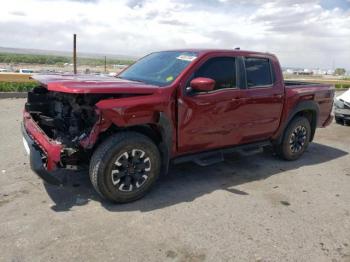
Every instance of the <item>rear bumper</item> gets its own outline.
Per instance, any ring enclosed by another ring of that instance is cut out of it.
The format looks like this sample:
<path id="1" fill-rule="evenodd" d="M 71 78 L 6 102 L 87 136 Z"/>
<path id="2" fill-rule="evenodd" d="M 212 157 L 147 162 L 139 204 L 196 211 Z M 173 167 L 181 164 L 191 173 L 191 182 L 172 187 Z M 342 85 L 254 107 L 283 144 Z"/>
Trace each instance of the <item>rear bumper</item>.
<path id="1" fill-rule="evenodd" d="M 61 151 L 63 147 L 62 145 L 52 140 L 44 133 L 27 112 L 24 112 L 24 116 L 22 126 L 22 132 L 26 149 L 28 150 L 30 162 L 31 169 L 41 178 L 48 183 L 55 185 L 63 185 L 65 182 L 65 176 L 62 172 L 58 172 L 57 165 L 59 163 Z"/>

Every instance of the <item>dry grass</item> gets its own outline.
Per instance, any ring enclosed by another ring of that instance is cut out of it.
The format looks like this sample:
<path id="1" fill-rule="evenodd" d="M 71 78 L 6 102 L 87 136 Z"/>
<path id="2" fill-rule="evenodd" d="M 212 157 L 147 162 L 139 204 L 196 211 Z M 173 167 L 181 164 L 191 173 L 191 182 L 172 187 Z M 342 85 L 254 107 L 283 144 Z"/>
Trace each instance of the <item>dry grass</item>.
<path id="1" fill-rule="evenodd" d="M 35 82 L 35 80 L 30 79 L 31 75 L 29 74 L 10 73 L 0 73 L 0 82 Z"/>

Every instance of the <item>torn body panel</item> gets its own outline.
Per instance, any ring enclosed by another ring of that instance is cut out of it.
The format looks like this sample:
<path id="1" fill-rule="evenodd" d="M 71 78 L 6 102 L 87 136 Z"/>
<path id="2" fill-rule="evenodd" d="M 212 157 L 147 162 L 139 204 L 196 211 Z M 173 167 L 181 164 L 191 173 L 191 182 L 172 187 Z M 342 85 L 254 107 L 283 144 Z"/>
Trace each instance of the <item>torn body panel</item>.
<path id="1" fill-rule="evenodd" d="M 163 111 L 166 106 L 167 100 L 162 97 L 164 96 L 154 96 L 151 95 L 147 96 L 138 96 L 130 98 L 112 99 L 99 101 L 96 106 L 101 112 L 103 117 L 111 121 L 117 126 L 121 127 L 125 127 L 143 124 L 156 124 L 159 116 L 158 113 Z"/>
<path id="2" fill-rule="evenodd" d="M 36 123 L 28 112 L 24 112 L 23 125 L 26 131 L 30 136 L 30 138 L 39 146 L 38 150 L 42 151 L 45 163 L 44 164 L 47 170 L 50 171 L 54 170 L 60 161 L 60 157 L 63 146 L 62 144 L 54 140 L 49 138 L 41 128 Z"/>

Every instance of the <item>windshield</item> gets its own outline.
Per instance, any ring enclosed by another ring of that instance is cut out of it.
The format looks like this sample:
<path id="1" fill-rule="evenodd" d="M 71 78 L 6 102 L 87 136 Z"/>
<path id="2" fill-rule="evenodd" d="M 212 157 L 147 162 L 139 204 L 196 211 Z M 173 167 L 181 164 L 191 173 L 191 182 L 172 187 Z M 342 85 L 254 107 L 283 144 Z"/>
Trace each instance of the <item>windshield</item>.
<path id="1" fill-rule="evenodd" d="M 141 59 L 127 69 L 117 77 L 124 79 L 143 82 L 149 84 L 153 84 L 163 86 L 171 84 L 186 67 L 193 61 L 197 58 L 198 54 L 195 52 L 171 51 L 161 52 L 153 53 Z"/>

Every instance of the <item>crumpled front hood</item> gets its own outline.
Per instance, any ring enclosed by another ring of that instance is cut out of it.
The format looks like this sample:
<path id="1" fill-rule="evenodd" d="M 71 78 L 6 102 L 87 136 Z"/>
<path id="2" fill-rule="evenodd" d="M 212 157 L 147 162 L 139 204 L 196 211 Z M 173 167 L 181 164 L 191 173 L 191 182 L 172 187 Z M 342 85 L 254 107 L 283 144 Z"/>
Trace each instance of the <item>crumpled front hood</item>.
<path id="1" fill-rule="evenodd" d="M 38 74 L 31 77 L 39 82 L 50 91 L 54 91 L 58 92 L 78 94 L 127 94 L 152 94 L 156 92 L 160 87 L 153 85 L 149 85 L 144 83 L 106 76 L 84 75 L 42 75 Z"/>

